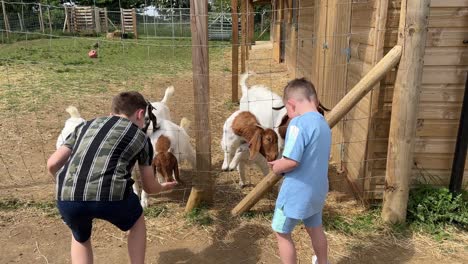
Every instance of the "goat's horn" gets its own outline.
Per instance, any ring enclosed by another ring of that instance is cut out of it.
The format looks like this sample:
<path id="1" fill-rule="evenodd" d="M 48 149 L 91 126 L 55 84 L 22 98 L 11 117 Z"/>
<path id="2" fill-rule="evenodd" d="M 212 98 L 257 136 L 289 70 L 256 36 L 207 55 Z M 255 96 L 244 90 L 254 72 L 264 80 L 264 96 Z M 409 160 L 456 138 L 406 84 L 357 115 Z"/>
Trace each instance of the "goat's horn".
<path id="1" fill-rule="evenodd" d="M 286 106 L 282 105 L 284 106 L 274 107 L 272 107 L 272 109 L 277 111 L 282 109 Z"/>

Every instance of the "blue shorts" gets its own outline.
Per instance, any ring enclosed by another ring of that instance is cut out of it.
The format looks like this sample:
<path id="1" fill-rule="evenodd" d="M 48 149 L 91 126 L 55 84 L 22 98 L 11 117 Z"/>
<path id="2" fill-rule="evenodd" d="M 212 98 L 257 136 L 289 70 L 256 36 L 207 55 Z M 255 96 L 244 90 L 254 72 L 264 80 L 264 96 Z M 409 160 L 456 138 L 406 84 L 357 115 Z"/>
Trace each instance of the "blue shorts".
<path id="1" fill-rule="evenodd" d="M 322 224 L 322 210 L 319 212 L 305 219 L 298 219 L 290 218 L 284 215 L 283 210 L 279 208 L 276 208 L 274 214 L 272 222 L 272 228 L 275 232 L 280 233 L 287 234 L 291 233 L 296 225 L 301 221 L 303 222 L 305 226 L 309 228 L 321 226 Z"/>
<path id="2" fill-rule="evenodd" d="M 118 201 L 57 201 L 57 206 L 64 222 L 66 223 L 71 230 L 75 240 L 81 243 L 85 242 L 91 237 L 92 223 L 94 218 L 105 220 L 116 226 L 123 231 L 127 231 L 133 226 L 143 213 L 143 210 L 141 206 L 137 195 L 132 192 L 129 197 L 124 200 Z"/>

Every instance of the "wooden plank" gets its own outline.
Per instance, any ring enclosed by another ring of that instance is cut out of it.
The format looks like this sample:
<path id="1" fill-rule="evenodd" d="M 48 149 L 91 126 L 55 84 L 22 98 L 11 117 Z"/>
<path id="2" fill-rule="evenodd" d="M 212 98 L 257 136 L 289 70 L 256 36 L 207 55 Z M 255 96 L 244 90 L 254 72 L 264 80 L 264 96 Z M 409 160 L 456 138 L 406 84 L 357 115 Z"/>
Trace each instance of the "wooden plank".
<path id="1" fill-rule="evenodd" d="M 431 8 L 429 18 L 429 28 L 443 28 L 448 27 L 452 28 L 461 27 L 467 27 L 468 19 L 468 8 L 460 8 Z M 389 11 L 389 14 L 387 22 L 387 28 L 394 28 L 398 27 L 399 19 L 399 10 L 395 9 Z"/>
<path id="2" fill-rule="evenodd" d="M 464 66 L 468 65 L 468 51 L 467 47 L 427 47 L 425 53 L 424 64 L 430 66 Z"/>
<path id="3" fill-rule="evenodd" d="M 455 139 L 439 138 L 433 138 L 425 137 L 423 138 L 415 138 L 414 147 L 413 153 L 421 153 L 442 154 L 452 154 L 455 148 Z M 384 150 L 388 148 L 388 139 L 376 139 L 373 143 L 376 147 L 376 152 L 384 152 Z"/>
<path id="4" fill-rule="evenodd" d="M 352 27 L 351 27 L 351 42 L 355 42 L 364 44 L 369 45 L 373 45 L 374 43 L 375 36 L 376 32 L 375 28 Z"/>
<path id="5" fill-rule="evenodd" d="M 416 136 L 419 137 L 436 137 L 455 138 L 457 134 L 458 122 L 457 120 L 433 119 L 418 119 L 417 123 Z M 388 138 L 389 132 L 389 120 L 381 120 L 375 122 L 374 126 L 376 131 L 375 138 Z"/>
<path id="6" fill-rule="evenodd" d="M 356 6 L 353 7 L 353 8 L 351 20 L 351 27 L 361 27 L 374 28 L 376 23 L 375 9 L 374 8 L 370 9 L 363 9 Z"/>
<path id="7" fill-rule="evenodd" d="M 423 70 L 423 75 L 422 84 L 460 84 L 465 82 L 468 69 L 468 66 L 425 66 Z"/>
<path id="8" fill-rule="evenodd" d="M 372 65 L 373 61 L 373 56 L 375 48 L 373 46 L 365 44 L 357 43 L 352 41 L 351 43 L 350 41 L 350 46 L 351 58 L 354 58 L 360 61 L 362 61 L 368 63 Z"/>
<path id="9" fill-rule="evenodd" d="M 429 28 L 427 34 L 426 47 L 466 47 L 466 44 L 462 44 L 464 40 L 468 39 L 468 28 L 445 28 L 444 29 L 438 28 Z M 387 29 L 385 36 L 385 47 L 392 47 L 396 45 L 397 41 L 397 31 L 395 30 Z"/>
<path id="10" fill-rule="evenodd" d="M 460 116 L 461 108 L 461 104 L 445 103 L 421 103 L 417 111 L 417 119 L 437 119 L 458 120 Z M 390 105 L 384 105 L 381 111 L 377 115 L 378 118 L 388 119 L 390 117 L 391 107 Z"/>
<path id="11" fill-rule="evenodd" d="M 450 84 L 428 85 L 426 84 L 421 87 L 420 101 L 425 103 L 430 102 L 448 102 L 461 103 L 463 98 L 463 94 L 464 88 L 462 84 Z M 392 101 L 393 85 L 388 85 L 384 88 L 388 91 L 382 94 L 381 98 L 384 102 L 391 103 Z"/>

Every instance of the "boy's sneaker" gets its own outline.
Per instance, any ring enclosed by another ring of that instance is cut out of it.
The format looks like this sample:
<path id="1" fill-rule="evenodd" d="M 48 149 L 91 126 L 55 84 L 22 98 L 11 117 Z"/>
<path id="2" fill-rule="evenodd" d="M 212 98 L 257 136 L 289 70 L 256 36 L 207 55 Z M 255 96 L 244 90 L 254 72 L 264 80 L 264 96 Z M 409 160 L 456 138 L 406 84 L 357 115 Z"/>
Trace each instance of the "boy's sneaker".
<path id="1" fill-rule="evenodd" d="M 313 255 L 312 260 L 312 264 L 318 264 L 316 255 Z M 328 260 L 327 263 L 329 264 Z"/>

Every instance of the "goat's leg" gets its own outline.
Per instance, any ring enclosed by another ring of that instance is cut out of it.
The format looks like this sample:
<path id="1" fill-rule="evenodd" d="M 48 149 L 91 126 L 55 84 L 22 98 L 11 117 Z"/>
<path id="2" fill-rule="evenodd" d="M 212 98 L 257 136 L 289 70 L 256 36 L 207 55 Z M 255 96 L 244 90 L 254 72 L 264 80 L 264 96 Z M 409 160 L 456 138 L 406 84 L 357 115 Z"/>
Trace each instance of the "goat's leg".
<path id="1" fill-rule="evenodd" d="M 143 209 L 144 209 L 148 207 L 148 204 L 149 194 L 147 193 L 143 190 L 142 189 L 141 200 L 140 202 Z"/>
<path id="2" fill-rule="evenodd" d="M 234 157 L 232 157 L 228 168 L 230 171 L 236 169 L 234 168 L 238 168 L 238 164 L 240 163 L 243 158 L 247 158 L 248 160 L 248 156 L 244 155 L 247 154 L 239 147 L 236 151 Z"/>
<path id="3" fill-rule="evenodd" d="M 233 159 L 233 155 L 231 151 L 225 150 L 224 153 L 224 159 L 222 167 L 222 171 L 226 171 L 231 170 L 229 165 L 230 165 L 231 160 Z"/>
<path id="4" fill-rule="evenodd" d="M 237 170 L 239 174 L 239 187 L 242 188 L 246 186 L 245 182 L 245 166 L 246 168 L 245 162 L 241 161 L 237 164 Z"/>
<path id="5" fill-rule="evenodd" d="M 269 173 L 270 169 L 267 160 L 262 156 L 264 155 L 257 155 L 257 156 L 254 161 L 254 162 L 261 170 L 264 176 L 265 176 Z"/>

